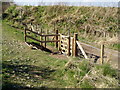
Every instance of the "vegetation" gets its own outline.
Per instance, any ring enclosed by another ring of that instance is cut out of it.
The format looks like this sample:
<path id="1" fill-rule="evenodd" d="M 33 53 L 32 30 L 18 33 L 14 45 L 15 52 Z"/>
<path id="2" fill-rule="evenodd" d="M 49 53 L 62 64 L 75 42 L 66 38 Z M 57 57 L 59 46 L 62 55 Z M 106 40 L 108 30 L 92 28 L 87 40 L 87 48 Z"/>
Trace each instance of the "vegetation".
<path id="1" fill-rule="evenodd" d="M 68 30 L 70 30 L 72 36 L 74 32 L 79 34 L 79 39 L 85 41 L 94 42 L 99 44 L 100 41 L 101 43 L 101 39 L 105 38 L 105 41 L 104 39 L 106 45 L 105 46 L 113 49 L 118 50 L 120 49 L 120 44 L 117 42 L 113 42 L 114 40 L 110 42 L 109 43 L 109 39 L 113 39 L 114 37 L 118 42 L 118 31 L 119 33 L 118 24 L 118 8 L 114 7 L 88 7 L 80 6 L 82 7 L 72 6 L 63 6 L 57 5 L 53 6 L 12 6 L 6 10 L 4 14 L 3 15 L 3 19 L 5 19 L 10 25 L 18 28 L 22 29 L 25 27 L 21 24 L 23 23 L 27 23 L 25 24 L 30 25 L 31 22 L 33 26 L 35 29 L 37 25 L 39 30 L 43 29 L 43 32 L 46 32 L 47 29 L 50 33 L 54 31 L 54 25 L 56 30 L 57 29 L 58 29 L 60 33 L 67 34 L 68 34 Z M 95 39 L 99 37 L 99 39 Z"/>
<path id="2" fill-rule="evenodd" d="M 25 7 L 19 6 L 12 6 L 5 12 L 9 15 L 7 19 L 13 21 L 13 20 L 19 22 L 16 20 L 21 19 L 22 22 L 27 21 L 29 20 L 26 19 L 30 18 L 34 19 L 33 22 L 31 21 L 33 24 L 39 24 L 43 26 L 43 28 L 47 28 L 50 24 L 51 26 L 55 23 L 56 24 L 56 28 L 60 30 L 61 29 L 65 29 L 65 24 L 67 24 L 68 29 L 80 31 L 85 31 L 85 26 L 87 26 L 89 24 L 90 27 L 89 28 L 93 30 L 102 30 L 102 32 L 106 30 L 107 31 L 113 32 L 117 32 L 118 31 L 118 27 L 116 27 L 118 21 L 117 14 L 118 16 L 117 8 L 111 7 L 85 7 L 67 6 L 59 6 L 55 5 L 57 6 L 24 6 Z M 21 12 L 22 9 L 22 14 Z M 31 22 L 27 22 L 29 23 Z M 20 17 L 21 16 L 23 17 Z M 11 19 L 12 18 L 14 19 Z"/>
<path id="3" fill-rule="evenodd" d="M 62 6 L 58 5 L 54 6 L 17 6 L 13 5 L 8 8 L 3 14 L 3 31 L 2 51 L 2 75 L 0 75 L 0 78 L 3 77 L 3 89 L 7 90 L 8 89 L 36 89 L 43 88 L 41 89 L 48 88 L 119 88 L 118 83 L 118 70 L 112 68 L 109 64 L 97 65 L 96 63 L 92 63 L 90 60 L 86 60 L 82 58 L 67 57 L 59 58 L 63 56 L 52 55 L 50 52 L 46 52 L 39 49 L 34 49 L 27 46 L 24 42 L 24 35 L 23 31 L 24 27 L 23 23 L 28 25 L 32 25 L 35 29 L 39 31 L 43 30 L 43 33 L 47 33 L 45 32 L 52 33 L 56 28 L 61 33 L 68 35 L 68 30 L 70 30 L 72 36 L 74 32 L 79 34 L 79 40 L 97 43 L 100 45 L 100 42 L 105 42 L 106 46 L 110 48 L 115 49 L 120 48 L 120 45 L 118 41 L 118 29 L 117 25 L 118 21 L 118 9 L 114 7 L 92 7 Z M 30 34 L 34 37 L 37 37 L 33 34 Z M 54 46 L 51 42 L 49 45 Z M 29 39 L 28 41 L 34 42 Z"/>
<path id="4" fill-rule="evenodd" d="M 3 22 L 3 38 L 2 45 L 3 49 L 2 50 L 2 64 L 3 68 L 2 70 L 3 84 L 3 88 L 4 90 L 11 89 L 37 89 L 43 88 L 41 89 L 48 88 L 118 88 L 118 81 L 117 70 L 113 69 L 110 65 L 106 64 L 102 65 L 97 65 L 92 63 L 87 60 L 69 57 L 67 58 L 69 59 L 63 59 L 52 57 L 52 56 L 49 52 L 45 52 L 40 50 L 35 50 L 28 47 L 24 42 L 23 36 L 23 32 L 7 25 L 6 22 Z M 71 61 L 69 64 L 67 64 L 68 60 Z"/>

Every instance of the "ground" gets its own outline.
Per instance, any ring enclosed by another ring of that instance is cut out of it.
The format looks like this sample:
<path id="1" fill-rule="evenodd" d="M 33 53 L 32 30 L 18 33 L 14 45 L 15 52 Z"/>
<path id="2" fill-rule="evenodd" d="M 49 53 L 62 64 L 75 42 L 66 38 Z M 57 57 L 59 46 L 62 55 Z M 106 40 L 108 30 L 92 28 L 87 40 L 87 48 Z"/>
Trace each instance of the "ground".
<path id="1" fill-rule="evenodd" d="M 57 55 L 54 59 L 54 57 L 54 55 L 52 55 L 48 52 L 43 52 L 45 51 L 31 49 L 24 41 L 23 38 L 23 33 L 21 31 L 17 31 L 13 28 L 12 28 L 8 30 L 9 26 L 5 25 L 5 27 L 3 27 L 3 49 L 2 53 L 3 55 L 3 71 L 7 71 L 4 69 L 9 69 L 9 71 L 8 71 L 10 75 L 5 75 L 5 78 L 8 77 L 10 81 L 9 83 L 11 83 L 12 82 L 29 86 L 33 87 L 29 84 L 31 84 L 35 87 L 34 85 L 36 85 L 36 87 L 47 87 L 46 84 L 49 85 L 49 83 L 51 88 L 55 83 L 57 88 L 57 83 L 55 82 L 54 81 L 50 75 L 57 70 L 54 70 L 58 68 L 56 68 L 59 59 L 61 62 L 61 58 L 58 59 L 56 59 Z M 62 64 L 63 63 L 65 63 L 67 61 L 62 58 Z M 57 62 L 55 62 L 55 59 L 56 61 L 57 61 Z M 54 65 L 55 63 L 56 63 L 56 65 Z M 5 83 L 4 81 L 3 85 Z M 22 34 L 17 34 L 20 33 Z M 27 73 L 26 71 L 27 69 Z M 7 72 L 6 74 L 8 74 Z M 16 74 L 17 72 L 17 76 Z M 19 79 L 19 83 L 18 82 Z M 58 65 L 59 67 L 59 64 Z"/>
<path id="2" fill-rule="evenodd" d="M 86 60 L 82 59 L 81 60 L 77 58 L 68 57 L 54 54 L 49 53 L 51 52 L 46 52 L 39 49 L 31 49 L 24 41 L 24 33 L 21 31 L 16 29 L 9 26 L 4 22 L 3 23 L 3 28 L 2 39 L 3 37 L 2 46 L 2 63 L 3 71 L 2 69 L 3 84 L 3 88 L 4 90 L 9 89 L 13 90 L 18 89 L 29 89 L 48 88 L 95 88 L 95 87 L 99 88 L 118 87 L 117 82 L 118 82 L 117 78 L 116 71 L 107 65 L 100 66 L 98 65 L 94 68 L 93 69 L 94 65 L 95 64 L 86 62 Z M 96 78 L 98 79 L 93 79 Z"/>

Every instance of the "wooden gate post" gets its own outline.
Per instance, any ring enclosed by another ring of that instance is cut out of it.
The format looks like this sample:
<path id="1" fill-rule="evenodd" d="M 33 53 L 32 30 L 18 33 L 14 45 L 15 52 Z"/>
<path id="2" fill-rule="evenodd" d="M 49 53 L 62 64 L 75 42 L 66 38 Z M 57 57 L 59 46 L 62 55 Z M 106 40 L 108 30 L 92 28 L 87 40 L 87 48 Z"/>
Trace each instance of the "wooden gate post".
<path id="1" fill-rule="evenodd" d="M 68 56 L 70 56 L 70 35 L 68 38 Z"/>
<path id="2" fill-rule="evenodd" d="M 49 32 L 48 29 L 46 29 L 46 33 L 48 36 Z M 49 37 L 47 37 L 47 41 L 49 41 Z"/>
<path id="3" fill-rule="evenodd" d="M 58 43 L 59 47 L 58 45 L 58 50 L 61 51 L 61 35 L 60 33 L 59 40 L 59 45 Z"/>
<path id="4" fill-rule="evenodd" d="M 74 46 L 73 44 L 74 48 L 73 47 L 74 51 L 73 56 L 77 56 L 77 46 L 76 42 L 78 38 L 78 34 L 76 33 L 74 33 Z"/>
<path id="5" fill-rule="evenodd" d="M 101 64 L 103 64 L 103 60 L 104 54 L 104 44 L 101 44 Z"/>
<path id="6" fill-rule="evenodd" d="M 56 42 L 56 47 L 57 49 L 58 47 L 58 42 Z M 58 30 L 56 30 L 56 34 L 58 35 Z M 58 36 L 56 36 L 56 41 L 58 40 Z"/>
<path id="7" fill-rule="evenodd" d="M 26 43 L 27 38 L 26 40 L 26 33 L 27 35 L 26 31 L 26 27 L 23 29 L 25 30 L 24 35 L 24 39 Z"/>
<path id="8" fill-rule="evenodd" d="M 45 49 L 46 47 L 46 35 L 45 37 Z"/>
<path id="9" fill-rule="evenodd" d="M 44 40 L 43 39 L 43 37 L 44 36 L 40 36 L 40 41 Z M 41 46 L 43 46 L 43 43 L 41 41 Z M 42 27 L 41 29 L 41 35 L 42 35 Z"/>
<path id="10" fill-rule="evenodd" d="M 74 56 L 74 38 L 72 36 L 71 41 L 72 49 L 71 47 L 72 53 L 71 52 L 72 55 L 70 56 Z"/>

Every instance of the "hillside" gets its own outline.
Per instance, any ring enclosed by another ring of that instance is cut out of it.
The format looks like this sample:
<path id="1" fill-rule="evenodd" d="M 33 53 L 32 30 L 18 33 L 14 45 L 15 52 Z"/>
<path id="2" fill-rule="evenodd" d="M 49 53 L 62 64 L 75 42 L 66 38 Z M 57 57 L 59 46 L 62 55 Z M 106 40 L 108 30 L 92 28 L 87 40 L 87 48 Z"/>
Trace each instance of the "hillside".
<path id="1" fill-rule="evenodd" d="M 118 25 L 118 8 L 112 7 L 86 7 L 80 6 L 82 7 L 72 6 L 61 6 L 55 5 L 57 6 L 12 6 L 8 9 L 6 11 L 3 15 L 3 19 L 5 19 L 10 24 L 15 27 L 23 29 L 25 27 L 21 24 L 25 22 L 28 26 L 32 25 L 36 30 L 40 31 L 42 27 L 45 33 L 46 31 L 46 30 L 50 32 L 55 31 L 53 30 L 58 29 L 60 33 L 67 34 L 68 34 L 68 30 L 70 30 L 72 36 L 74 32 L 78 33 L 79 34 L 79 38 L 81 41 L 85 41 L 92 42 L 96 43 L 96 45 L 104 41 L 106 45 L 105 46 L 110 48 L 118 50 L 118 47 L 120 50 L 120 45 L 118 42 L 118 30 L 119 32 Z M 98 38 L 97 40 L 95 39 Z"/>

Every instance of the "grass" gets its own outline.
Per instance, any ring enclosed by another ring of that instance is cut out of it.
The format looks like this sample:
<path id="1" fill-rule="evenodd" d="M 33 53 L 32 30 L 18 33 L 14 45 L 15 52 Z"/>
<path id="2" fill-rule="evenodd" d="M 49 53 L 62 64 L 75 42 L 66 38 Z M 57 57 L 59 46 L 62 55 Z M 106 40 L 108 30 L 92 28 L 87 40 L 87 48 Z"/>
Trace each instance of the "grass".
<path id="1" fill-rule="evenodd" d="M 85 81 L 81 84 L 81 88 L 96 88 L 90 84 L 89 81 Z"/>
<path id="2" fill-rule="evenodd" d="M 78 84 L 81 80 L 89 71 L 92 68 L 89 62 L 83 60 L 79 61 L 79 59 L 70 57 L 66 60 L 67 59 L 60 59 L 52 57 L 50 53 L 45 51 L 37 50 L 30 49 L 24 42 L 24 36 L 23 31 L 21 31 L 7 25 L 5 21 L 3 21 L 3 34 L 2 39 L 3 37 L 2 46 L 2 62 L 3 70 L 2 68 L 3 85 L 3 89 L 17 89 L 30 88 L 28 89 L 45 88 L 93 88 L 98 86 L 94 86 L 91 82 L 85 80 L 80 84 Z M 114 77 L 113 73 L 115 73 L 114 69 L 110 68 L 106 66 L 101 66 L 100 69 L 102 68 L 104 73 L 102 73 L 104 76 L 111 75 L 109 76 L 113 75 L 112 78 L 113 80 L 114 78 Z M 69 59 L 73 60 L 72 61 L 72 62 L 69 66 L 65 67 L 65 66 Z M 110 71 L 111 73 L 107 72 Z M 107 85 L 106 82 L 105 85 Z M 114 84 L 113 87 L 115 86 Z"/>
<path id="3" fill-rule="evenodd" d="M 103 66 L 97 66 L 96 65 L 97 69 L 102 69 L 103 75 L 106 76 L 107 76 L 107 75 L 111 77 L 116 76 L 117 76 L 117 71 L 115 69 L 111 68 L 112 67 L 108 64 L 104 64 Z"/>
<path id="4" fill-rule="evenodd" d="M 34 69 L 32 70 L 34 71 L 40 68 L 40 69 L 45 68 L 52 69 L 47 67 L 52 67 L 53 62 L 57 59 L 50 57 L 49 58 L 49 53 L 36 50 L 36 51 L 29 49 L 28 46 L 27 46 L 23 44 L 23 48 L 21 48 L 20 44 L 21 43 L 19 42 L 24 43 L 23 38 L 23 33 L 22 35 L 21 31 L 17 31 L 16 29 L 12 28 L 11 27 L 3 23 L 3 27 L 4 25 L 3 30 L 4 30 L 3 33 L 3 40 L 4 38 L 3 44 L 4 42 L 3 47 L 3 75 L 4 81 L 2 82 L 8 83 L 8 77 L 9 79 L 13 84 L 14 82 L 14 80 L 18 78 L 19 80 L 23 78 L 23 79 L 25 78 L 26 79 L 25 75 L 28 73 L 23 71 L 26 71 L 26 68 L 27 70 L 28 68 L 27 72 L 30 68 L 32 65 Z M 20 71 L 18 71 L 13 70 L 16 68 L 17 70 L 17 68 L 22 70 L 20 74 Z M 34 82 L 32 82 L 28 80 L 27 80 L 28 81 L 24 83 L 30 82 L 28 83 L 34 84 Z M 15 76 L 13 80 L 12 79 L 12 75 L 13 77 L 15 73 Z M 18 82 L 21 83 L 22 83 L 22 81 Z M 23 77 L 19 77 L 21 76 L 23 75 Z M 11 72 L 15 71 L 14 72 L 14 73 Z M 23 72 L 25 73 L 23 74 L 22 74 Z M 16 83 L 18 83 L 17 80 Z M 50 73 L 49 71 L 48 74 Z M 13 41 L 14 39 L 14 43 Z M 37 62 L 37 66 L 36 64 Z M 16 73 L 18 72 L 18 74 Z M 6 37 L 8 38 L 5 38 Z M 13 43 L 10 43 L 11 42 Z M 18 42 L 20 43 L 17 43 Z M 18 44 L 15 44 L 16 43 Z M 23 66 L 20 66 L 21 65 Z M 42 67 L 39 67 L 40 66 Z"/>
<path id="5" fill-rule="evenodd" d="M 114 50 L 116 50 L 120 51 L 120 44 L 118 43 L 119 44 L 114 44 L 109 47 L 116 49 Z"/>

